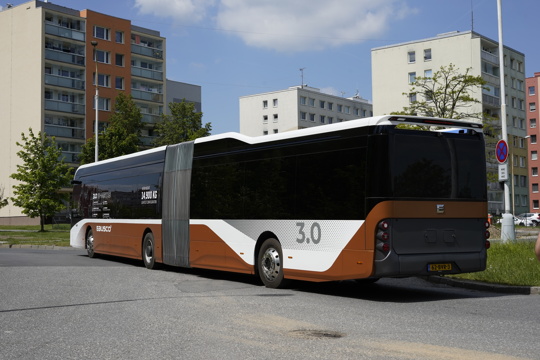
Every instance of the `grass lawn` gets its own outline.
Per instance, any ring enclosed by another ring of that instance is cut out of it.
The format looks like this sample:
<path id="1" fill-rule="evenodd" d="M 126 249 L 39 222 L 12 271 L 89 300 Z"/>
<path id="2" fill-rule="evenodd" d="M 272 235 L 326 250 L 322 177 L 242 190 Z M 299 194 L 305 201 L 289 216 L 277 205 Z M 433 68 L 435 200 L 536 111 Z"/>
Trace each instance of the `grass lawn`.
<path id="1" fill-rule="evenodd" d="M 70 226 L 67 224 L 63 225 L 45 225 L 45 232 L 39 232 L 40 226 L 0 226 L 0 244 L 7 244 L 12 245 L 16 244 L 27 245 L 44 245 L 69 246 L 69 232 Z"/>
<path id="2" fill-rule="evenodd" d="M 498 241 L 492 243 L 491 247 L 488 251 L 488 256 L 486 270 L 481 272 L 455 275 L 451 275 L 451 277 L 485 282 L 490 283 L 521 286 L 540 286 L 540 263 L 536 258 L 534 251 L 535 241 L 502 242 Z"/>

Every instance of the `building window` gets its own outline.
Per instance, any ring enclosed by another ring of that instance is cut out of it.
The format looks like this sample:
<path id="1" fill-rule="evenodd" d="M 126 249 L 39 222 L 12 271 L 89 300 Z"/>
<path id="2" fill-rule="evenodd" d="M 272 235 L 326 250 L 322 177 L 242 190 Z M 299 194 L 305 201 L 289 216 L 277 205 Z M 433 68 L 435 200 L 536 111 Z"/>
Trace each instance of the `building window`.
<path id="1" fill-rule="evenodd" d="M 273 107 L 278 107 L 278 99 L 273 99 Z"/>
<path id="2" fill-rule="evenodd" d="M 278 121 L 278 114 L 273 114 L 273 121 L 276 122 Z"/>
<path id="3" fill-rule="evenodd" d="M 432 78 L 432 71 L 430 68 L 429 70 L 425 70 L 424 73 L 424 77 L 430 79 Z"/>
<path id="4" fill-rule="evenodd" d="M 124 55 L 122 54 L 116 54 L 115 57 L 115 65 L 120 66 L 125 66 L 124 59 Z"/>
<path id="5" fill-rule="evenodd" d="M 300 96 L 300 104 L 302 105 L 306 105 L 307 103 L 307 98 L 302 96 L 301 98 Z"/>
<path id="6" fill-rule="evenodd" d="M 100 97 L 98 101 L 98 109 L 101 111 L 110 111 L 110 106 L 111 100 L 108 98 L 102 98 Z M 95 103 L 93 100 L 93 107 L 95 110 Z"/>
<path id="7" fill-rule="evenodd" d="M 531 160 L 538 160 L 537 151 L 531 151 Z"/>
<path id="8" fill-rule="evenodd" d="M 337 111 L 341 113 L 343 112 L 343 105 L 339 104 L 337 106 Z"/>
<path id="9" fill-rule="evenodd" d="M 530 119 L 530 128 L 536 128 L 536 119 Z"/>
<path id="10" fill-rule="evenodd" d="M 539 200 L 533 200 L 533 208 L 535 209 L 539 209 L 539 202 L 540 204 Z"/>
<path id="11" fill-rule="evenodd" d="M 416 79 L 416 72 L 411 72 L 408 74 L 408 78 L 409 84 L 410 84 L 414 83 Z"/>
<path id="12" fill-rule="evenodd" d="M 350 106 L 344 106 L 343 111 L 345 114 L 350 114 Z"/>
<path id="13" fill-rule="evenodd" d="M 309 106 L 314 107 L 315 105 L 315 99 L 311 98 L 309 98 Z"/>
<path id="14" fill-rule="evenodd" d="M 120 43 L 123 44 L 124 42 L 124 32 L 120 31 L 116 31 L 115 34 L 115 39 L 116 43 Z"/>
<path id="15" fill-rule="evenodd" d="M 531 135 L 530 142 L 531 140 L 531 144 L 536 144 L 537 142 L 537 135 Z"/>
<path id="16" fill-rule="evenodd" d="M 324 115 L 320 115 L 320 121 L 323 125 L 325 122 L 325 116 Z"/>
<path id="17" fill-rule="evenodd" d="M 315 114 L 310 113 L 309 116 L 309 120 L 313 122 L 315 121 Z"/>
<path id="18" fill-rule="evenodd" d="M 417 94 L 415 93 L 410 93 L 409 96 L 409 103 L 412 103 L 417 101 Z"/>
<path id="19" fill-rule="evenodd" d="M 430 61 L 432 58 L 431 49 L 424 49 L 424 61 Z"/>
<path id="20" fill-rule="evenodd" d="M 327 117 L 328 123 L 331 124 L 333 123 L 333 117 Z"/>
<path id="21" fill-rule="evenodd" d="M 321 100 L 320 99 L 319 104 L 320 108 L 324 109 L 325 107 L 325 101 Z"/>
<path id="22" fill-rule="evenodd" d="M 332 102 L 328 102 L 328 110 L 332 111 L 333 109 L 333 103 Z"/>
<path id="23" fill-rule="evenodd" d="M 98 73 L 98 85 L 104 87 L 110 87 L 110 75 L 102 74 Z M 93 78 L 95 79 L 95 74 L 94 72 Z M 95 83 L 94 84 L 95 86 Z"/>
<path id="24" fill-rule="evenodd" d="M 100 50 L 96 50 L 95 53 L 94 57 L 94 61 L 96 61 L 102 63 L 110 64 L 110 52 Z"/>
<path id="25" fill-rule="evenodd" d="M 263 122 L 268 122 L 268 115 L 263 115 Z"/>
<path id="26" fill-rule="evenodd" d="M 268 107 L 268 101 L 267 100 L 263 100 L 263 109 L 267 109 Z"/>
<path id="27" fill-rule="evenodd" d="M 275 134 L 279 133 L 278 132 L 278 129 L 274 129 L 273 132 Z"/>
<path id="28" fill-rule="evenodd" d="M 526 158 L 522 156 L 519 157 L 520 162 L 520 166 L 521 168 L 525 168 L 526 166 Z"/>
<path id="29" fill-rule="evenodd" d="M 408 63 L 415 63 L 416 59 L 415 61 L 415 51 L 409 51 L 408 54 Z"/>
<path id="30" fill-rule="evenodd" d="M 528 88 L 528 92 L 529 96 L 535 95 L 535 86 L 529 86 Z"/>
<path id="31" fill-rule="evenodd" d="M 538 176 L 538 168 L 536 167 L 532 167 L 532 176 Z"/>
<path id="32" fill-rule="evenodd" d="M 105 40 L 110 40 L 110 31 L 109 29 L 98 26 L 94 26 L 94 37 L 97 38 Z"/>
<path id="33" fill-rule="evenodd" d="M 263 133 L 263 135 L 268 135 L 268 131 L 266 130 L 264 130 Z"/>
<path id="34" fill-rule="evenodd" d="M 124 90 L 124 78 L 122 77 L 116 77 L 115 82 L 115 88 L 120 90 Z"/>
<path id="35" fill-rule="evenodd" d="M 300 116 L 301 120 L 307 120 L 307 113 L 305 112 L 300 112 Z"/>
<path id="36" fill-rule="evenodd" d="M 529 103 L 529 111 L 532 112 L 536 111 L 536 106 L 535 102 L 531 102 L 533 103 Z"/>

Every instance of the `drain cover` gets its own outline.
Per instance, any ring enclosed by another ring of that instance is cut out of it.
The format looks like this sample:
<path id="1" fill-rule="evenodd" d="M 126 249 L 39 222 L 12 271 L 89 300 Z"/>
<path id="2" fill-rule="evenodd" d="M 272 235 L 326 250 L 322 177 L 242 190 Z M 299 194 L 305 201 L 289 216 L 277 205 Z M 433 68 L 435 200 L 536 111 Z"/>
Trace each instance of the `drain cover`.
<path id="1" fill-rule="evenodd" d="M 305 338 L 340 338 L 345 336 L 345 334 L 338 332 L 334 331 L 322 330 L 292 330 L 294 331 L 290 331 L 290 334 L 296 337 Z"/>

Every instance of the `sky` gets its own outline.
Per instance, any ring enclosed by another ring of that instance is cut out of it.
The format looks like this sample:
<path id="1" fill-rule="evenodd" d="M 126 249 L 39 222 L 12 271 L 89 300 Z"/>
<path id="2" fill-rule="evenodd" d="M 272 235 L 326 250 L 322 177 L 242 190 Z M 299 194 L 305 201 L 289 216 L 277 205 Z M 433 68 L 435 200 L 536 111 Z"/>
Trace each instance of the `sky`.
<path id="1" fill-rule="evenodd" d="M 87 9 L 129 20 L 135 25 L 159 31 L 161 36 L 166 38 L 167 79 L 202 86 L 203 123 L 212 123 L 212 134 L 239 130 L 239 97 L 284 89 L 301 84 L 303 74 L 304 84 L 338 96 L 351 97 L 357 94 L 371 101 L 371 48 L 429 38 L 448 32 L 473 30 L 493 40 L 498 40 L 497 0 L 106 0 L 52 0 L 51 3 L 78 10 Z M 503 44 L 525 54 L 526 77 L 540 71 L 539 21 L 540 0 L 502 0 Z M 22 0 L 0 0 L 0 7 L 6 7 L 7 3 L 18 5 L 28 1 Z"/>

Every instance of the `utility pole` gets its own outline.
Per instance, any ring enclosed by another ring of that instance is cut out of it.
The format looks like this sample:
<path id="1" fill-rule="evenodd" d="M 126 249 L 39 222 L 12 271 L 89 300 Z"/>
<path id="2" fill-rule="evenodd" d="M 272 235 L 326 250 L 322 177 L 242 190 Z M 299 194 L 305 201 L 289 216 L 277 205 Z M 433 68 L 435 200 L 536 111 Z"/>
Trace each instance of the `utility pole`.
<path id="1" fill-rule="evenodd" d="M 96 65 L 95 76 L 95 97 L 94 101 L 95 105 L 95 162 L 99 162 L 98 149 L 98 132 L 99 128 L 98 123 L 99 118 L 98 114 L 99 110 L 99 98 L 98 79 L 99 81 L 98 74 L 98 65 L 96 49 L 98 42 L 96 41 L 91 41 L 91 44 L 93 47 L 94 60 Z"/>

